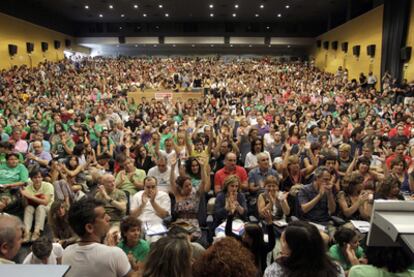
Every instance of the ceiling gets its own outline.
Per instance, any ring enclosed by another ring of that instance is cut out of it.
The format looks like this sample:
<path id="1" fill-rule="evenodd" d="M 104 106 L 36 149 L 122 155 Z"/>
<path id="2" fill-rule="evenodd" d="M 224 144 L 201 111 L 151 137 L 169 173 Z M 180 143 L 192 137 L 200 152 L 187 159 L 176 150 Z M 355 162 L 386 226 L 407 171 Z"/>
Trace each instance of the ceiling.
<path id="1" fill-rule="evenodd" d="M 22 1 L 10 0 L 0 0 L 0 11 L 53 29 L 71 34 L 87 35 L 97 28 L 103 30 L 98 32 L 101 36 L 108 32 L 106 25 L 110 26 L 116 24 L 120 26 L 131 24 L 149 24 L 153 23 L 174 26 L 178 23 L 182 24 L 181 29 L 190 28 L 192 23 L 210 26 L 220 23 L 227 24 L 232 23 L 237 24 L 242 23 L 281 26 L 298 25 L 298 29 L 303 30 L 299 35 L 315 36 L 326 30 L 342 23 L 348 18 L 352 18 L 367 11 L 380 4 L 381 0 L 58 0 L 26 0 Z M 171 27 L 173 33 L 179 31 Z M 249 30 L 244 29 L 240 32 L 248 32 Z M 273 31 L 277 34 L 276 26 Z M 201 32 L 196 28 L 195 32 Z"/>

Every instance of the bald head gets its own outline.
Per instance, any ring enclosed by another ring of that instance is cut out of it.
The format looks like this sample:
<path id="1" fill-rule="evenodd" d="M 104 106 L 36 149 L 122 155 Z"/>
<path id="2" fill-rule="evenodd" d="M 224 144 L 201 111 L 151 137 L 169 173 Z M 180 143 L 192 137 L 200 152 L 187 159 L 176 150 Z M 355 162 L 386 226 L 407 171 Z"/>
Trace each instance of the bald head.
<path id="1" fill-rule="evenodd" d="M 111 192 L 115 189 L 116 185 L 115 184 L 115 179 L 113 175 L 111 174 L 104 174 L 101 178 L 100 183 L 105 187 L 106 191 Z"/>
<path id="2" fill-rule="evenodd" d="M 225 159 L 224 164 L 227 169 L 227 170 L 232 171 L 235 169 L 237 160 L 237 156 L 233 152 L 229 152 L 228 154 L 227 152 Z"/>
<path id="3" fill-rule="evenodd" d="M 22 230 L 23 226 L 21 221 L 18 217 L 9 215 L 0 215 L 0 257 L 9 260 L 11 260 L 15 257 L 21 246 L 22 236 Z"/>

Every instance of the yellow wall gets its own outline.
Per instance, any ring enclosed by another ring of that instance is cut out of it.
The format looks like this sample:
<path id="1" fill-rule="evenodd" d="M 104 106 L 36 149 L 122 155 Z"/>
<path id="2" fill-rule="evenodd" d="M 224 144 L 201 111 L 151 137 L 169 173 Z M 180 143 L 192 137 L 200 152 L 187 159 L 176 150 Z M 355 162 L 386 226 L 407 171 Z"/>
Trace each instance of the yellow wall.
<path id="1" fill-rule="evenodd" d="M 0 13 L 0 69 L 9 68 L 15 65 L 27 65 L 35 66 L 46 59 L 50 61 L 57 61 L 64 58 L 63 50 L 65 49 L 64 42 L 65 39 L 72 39 L 72 49 L 82 52 L 87 53 L 89 49 L 75 45 L 74 44 L 74 38 L 69 36 L 19 19 Z M 13 44 L 18 46 L 18 53 L 11 58 L 9 55 L 8 48 L 8 44 Z M 34 43 L 34 50 L 30 56 L 28 54 L 26 50 L 26 42 L 30 42 Z M 42 53 L 41 46 L 41 42 L 46 42 L 49 44 L 48 51 Z M 54 40 L 61 40 L 61 48 L 57 50 L 54 47 Z"/>
<path id="2" fill-rule="evenodd" d="M 347 68 L 349 72 L 349 79 L 357 78 L 362 71 L 366 76 L 371 69 L 376 77 L 380 79 L 381 58 L 382 38 L 383 14 L 383 5 L 378 7 L 360 16 L 317 37 L 316 40 L 330 41 L 329 50 L 323 49 L 323 42 L 321 48 L 314 48 L 314 55 L 316 67 L 328 72 L 335 73 L 340 65 Z M 376 49 L 375 56 L 372 60 L 367 54 L 366 47 L 371 44 L 376 44 Z M 353 45 L 361 45 L 359 58 L 355 57 L 352 52 Z M 341 49 L 341 42 L 348 42 L 348 53 L 344 53 Z M 331 41 L 338 41 L 338 48 L 336 51 L 331 48 Z"/>
<path id="3" fill-rule="evenodd" d="M 410 61 L 406 64 L 405 63 L 404 72 L 404 78 L 408 79 L 408 81 L 414 81 L 414 0 L 412 0 L 411 5 L 410 17 L 409 21 L 408 32 L 407 38 L 406 45 L 412 47 L 412 53 Z"/>

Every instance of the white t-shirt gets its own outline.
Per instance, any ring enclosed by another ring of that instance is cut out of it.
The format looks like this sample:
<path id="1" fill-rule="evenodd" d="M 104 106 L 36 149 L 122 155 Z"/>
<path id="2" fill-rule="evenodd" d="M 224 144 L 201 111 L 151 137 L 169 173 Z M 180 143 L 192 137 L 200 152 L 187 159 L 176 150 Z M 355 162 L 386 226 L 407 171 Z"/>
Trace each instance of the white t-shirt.
<path id="1" fill-rule="evenodd" d="M 167 170 L 165 172 L 161 173 L 158 168 L 158 166 L 155 166 L 150 169 L 149 168 L 148 175 L 146 176 L 151 176 L 156 178 L 157 180 L 157 186 L 160 191 L 168 192 L 170 183 L 171 167 L 169 166 L 167 166 Z"/>
<path id="2" fill-rule="evenodd" d="M 139 218 L 144 224 L 148 223 L 152 225 L 159 224 L 163 224 L 163 219 L 158 216 L 150 202 L 148 200 Z M 158 191 L 154 201 L 162 208 L 167 211 L 171 215 L 171 201 L 169 196 L 167 192 L 162 191 Z M 142 196 L 145 191 L 139 191 L 132 197 L 131 204 L 131 211 L 137 208 L 141 205 L 142 201 Z"/>
<path id="3" fill-rule="evenodd" d="M 61 245 L 58 243 L 53 243 L 53 246 L 52 251 L 49 257 L 48 258 L 47 264 L 57 265 L 57 260 L 55 259 L 62 258 L 63 253 L 63 249 Z M 26 256 L 26 257 L 23 262 L 23 264 L 42 264 L 41 260 L 37 258 L 37 257 L 33 255 L 33 251 Z"/>
<path id="4" fill-rule="evenodd" d="M 63 254 L 62 264 L 70 265 L 71 267 L 69 271 L 65 276 L 70 277 L 76 277 L 80 276 L 85 277 L 97 277 L 95 276 L 104 277 L 122 277 L 128 274 L 131 269 L 130 264 L 126 255 L 121 248 L 107 246 L 103 244 L 95 243 L 81 246 L 77 243 L 67 247 L 64 251 Z"/>
<path id="5" fill-rule="evenodd" d="M 244 167 L 246 168 L 250 168 L 258 166 L 257 155 L 254 154 L 250 152 L 246 155 Z M 268 157 L 269 160 L 269 164 L 270 168 L 272 165 L 272 161 L 269 152 L 265 151 L 263 151 Z"/>

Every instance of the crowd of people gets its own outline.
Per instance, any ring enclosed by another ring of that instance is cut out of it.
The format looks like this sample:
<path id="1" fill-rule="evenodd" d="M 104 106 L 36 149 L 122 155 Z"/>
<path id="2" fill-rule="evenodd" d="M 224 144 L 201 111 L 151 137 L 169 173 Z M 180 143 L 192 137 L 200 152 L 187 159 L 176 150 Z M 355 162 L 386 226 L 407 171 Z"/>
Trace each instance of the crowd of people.
<path id="1" fill-rule="evenodd" d="M 109 58 L 95 57 L 74 61 L 44 62 L 34 69 L 24 66 L 0 71 L 0 214 L 0 263 L 63 264 L 72 266 L 66 276 L 267 276 L 389 276 L 394 273 L 412 275 L 413 257 L 403 248 L 372 247 L 366 244 L 365 236 L 350 221 L 355 220 L 370 221 L 374 199 L 414 201 L 414 127 L 412 122 L 414 111 L 414 87 L 405 80 L 399 83 L 386 73 L 380 85 L 372 74 L 348 81 L 347 69 L 339 68 L 335 74 L 320 71 L 310 62 L 285 63 L 271 57 L 253 58 Z M 127 98 L 129 92 L 139 93 L 147 90 L 198 91 L 203 97 L 186 101 L 166 99 L 159 100 L 142 98 L 140 104 Z M 22 243 L 31 247 L 28 256 L 17 255 Z"/>

